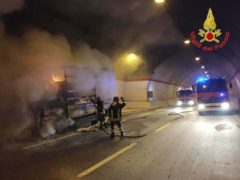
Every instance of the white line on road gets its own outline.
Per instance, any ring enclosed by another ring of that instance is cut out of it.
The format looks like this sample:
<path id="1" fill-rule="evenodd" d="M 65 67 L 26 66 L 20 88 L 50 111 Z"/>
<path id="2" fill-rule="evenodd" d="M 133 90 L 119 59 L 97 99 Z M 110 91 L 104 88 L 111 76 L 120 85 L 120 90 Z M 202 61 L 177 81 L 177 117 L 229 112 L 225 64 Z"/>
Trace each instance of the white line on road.
<path id="1" fill-rule="evenodd" d="M 133 143 L 124 148 L 120 150 L 114 154 L 103 160 L 89 168 L 78 175 L 77 178 L 81 178 L 91 173 L 100 167 L 109 162 L 118 156 L 122 154 L 136 145 L 136 143 Z"/>
<path id="2" fill-rule="evenodd" d="M 145 113 L 137 116 L 138 117 L 142 117 L 150 114 L 152 112 L 147 112 L 149 113 Z"/>
<path id="3" fill-rule="evenodd" d="M 125 122 L 129 119 L 123 119 L 122 122 Z"/>
<path id="4" fill-rule="evenodd" d="M 49 140 L 44 141 L 44 142 L 39 143 L 28 146 L 22 148 L 22 150 L 26 150 L 32 148 L 33 148 L 47 144 L 55 142 L 60 140 L 65 139 L 69 137 L 71 137 L 79 135 L 79 133 L 73 133 L 75 134 L 71 134 L 57 138 Z"/>
<path id="5" fill-rule="evenodd" d="M 172 123 L 169 123 L 161 127 L 154 131 L 157 132 L 158 132 L 167 127 Z"/>

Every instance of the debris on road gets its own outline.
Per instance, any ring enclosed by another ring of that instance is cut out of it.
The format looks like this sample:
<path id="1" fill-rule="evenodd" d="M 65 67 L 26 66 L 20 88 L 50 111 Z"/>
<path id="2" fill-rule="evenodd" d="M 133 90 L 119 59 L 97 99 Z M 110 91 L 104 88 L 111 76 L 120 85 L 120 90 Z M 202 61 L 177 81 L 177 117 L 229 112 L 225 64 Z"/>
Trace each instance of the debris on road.
<path id="1" fill-rule="evenodd" d="M 96 132 L 96 127 L 94 126 L 88 126 L 90 127 L 81 128 L 77 129 L 77 132 L 87 133 L 88 132 Z"/>

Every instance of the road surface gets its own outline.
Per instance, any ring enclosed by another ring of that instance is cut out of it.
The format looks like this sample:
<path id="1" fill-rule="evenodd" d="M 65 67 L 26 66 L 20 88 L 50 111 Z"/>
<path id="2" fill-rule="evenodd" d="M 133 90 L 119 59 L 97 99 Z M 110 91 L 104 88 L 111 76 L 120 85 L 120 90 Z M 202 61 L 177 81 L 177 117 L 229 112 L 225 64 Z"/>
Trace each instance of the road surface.
<path id="1" fill-rule="evenodd" d="M 100 131 L 94 133 L 78 134 L 69 134 L 63 138 L 36 144 L 24 146 L 18 150 L 6 151 L 1 150 L 0 173 L 0 179 L 23 180 L 69 180 L 73 179 L 100 180 L 163 180 L 168 179 L 183 180 L 194 179 L 198 180 L 202 179 L 209 180 L 240 180 L 240 120 L 238 114 L 226 115 L 219 115 L 213 114 L 201 116 L 192 108 L 177 108 L 173 107 L 134 114 L 124 118 L 124 126 L 126 135 L 131 136 L 145 135 L 144 137 L 138 138 L 126 138 L 122 139 L 118 137 L 111 139 L 104 133 Z M 182 116 L 178 115 L 179 111 Z"/>

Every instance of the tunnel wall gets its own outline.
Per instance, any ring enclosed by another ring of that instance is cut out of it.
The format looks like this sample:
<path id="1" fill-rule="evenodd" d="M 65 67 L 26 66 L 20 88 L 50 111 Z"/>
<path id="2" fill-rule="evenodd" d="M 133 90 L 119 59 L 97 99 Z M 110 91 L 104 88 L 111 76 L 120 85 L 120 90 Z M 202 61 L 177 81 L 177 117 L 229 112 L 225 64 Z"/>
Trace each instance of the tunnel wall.
<path id="1" fill-rule="evenodd" d="M 138 103 L 145 107 L 147 106 L 150 107 L 159 105 L 166 102 L 166 101 L 170 102 L 176 101 L 176 97 L 175 93 L 179 87 L 188 87 L 192 86 L 195 82 L 197 78 L 203 76 L 206 69 L 204 70 L 201 69 L 201 63 L 194 61 L 195 54 L 186 50 L 167 59 L 159 64 L 152 72 L 149 77 L 141 79 L 128 81 L 130 80 L 124 80 L 118 83 L 118 93 L 125 97 L 128 102 L 134 106 Z M 225 58 L 220 59 L 219 55 L 210 54 L 210 55 L 201 57 L 205 62 L 208 62 L 207 66 L 207 70 L 210 74 L 211 77 L 225 77 L 229 82 L 231 81 L 233 85 L 233 89 L 229 90 L 230 96 L 236 99 L 236 98 L 240 97 L 240 73 L 236 73 L 238 68 L 236 67 L 230 62 Z M 235 73 L 236 74 L 232 80 L 231 79 Z"/>
<path id="2" fill-rule="evenodd" d="M 148 108 L 160 106 L 165 106 L 169 104 L 175 104 L 175 92 L 177 88 L 176 86 L 165 82 L 160 82 L 155 80 L 143 79 L 139 79 L 137 80 L 118 80 L 117 83 L 117 95 L 125 97 L 125 98 L 127 102 L 127 107 L 130 108 Z M 152 98 L 149 98 L 149 91 L 152 91 Z"/>
<path id="3" fill-rule="evenodd" d="M 238 73 L 233 80 L 233 95 L 238 98 L 240 97 L 240 73 Z"/>
<path id="4" fill-rule="evenodd" d="M 126 100 L 130 102 L 143 102 L 147 101 L 147 89 L 148 81 L 146 80 L 140 80 L 130 81 L 118 80 L 117 83 L 117 88 L 118 96 L 122 96 L 125 97 Z"/>
<path id="5" fill-rule="evenodd" d="M 173 99 L 175 98 L 175 94 L 177 87 L 176 85 L 170 84 L 166 82 L 162 82 L 155 80 L 150 80 L 149 83 L 148 87 L 148 91 L 153 91 L 153 96 L 152 101 L 156 101 L 165 100 Z"/>
<path id="6" fill-rule="evenodd" d="M 240 97 L 240 73 L 238 73 L 238 75 L 237 73 L 233 79 L 232 78 L 231 84 L 232 82 L 232 87 L 233 87 L 231 91 L 230 92 L 232 93 L 230 94 L 232 98 L 231 99 L 232 104 L 235 108 L 239 108 L 240 106 L 238 100 Z"/>

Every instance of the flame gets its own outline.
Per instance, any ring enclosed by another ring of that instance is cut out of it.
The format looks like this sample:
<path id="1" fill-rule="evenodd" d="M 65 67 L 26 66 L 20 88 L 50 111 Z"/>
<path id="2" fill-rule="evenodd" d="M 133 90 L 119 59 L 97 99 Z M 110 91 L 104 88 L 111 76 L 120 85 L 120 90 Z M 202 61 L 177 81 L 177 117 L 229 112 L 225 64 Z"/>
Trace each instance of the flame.
<path id="1" fill-rule="evenodd" d="M 214 16 L 212 11 L 211 8 L 210 8 L 208 12 L 207 18 L 206 19 L 204 23 L 204 29 L 207 30 L 211 30 L 209 29 L 214 30 L 215 30 L 217 26 L 216 25 Z"/>
<path id="2" fill-rule="evenodd" d="M 63 82 L 64 81 L 64 77 L 59 75 L 52 74 L 52 80 L 55 82 Z"/>

